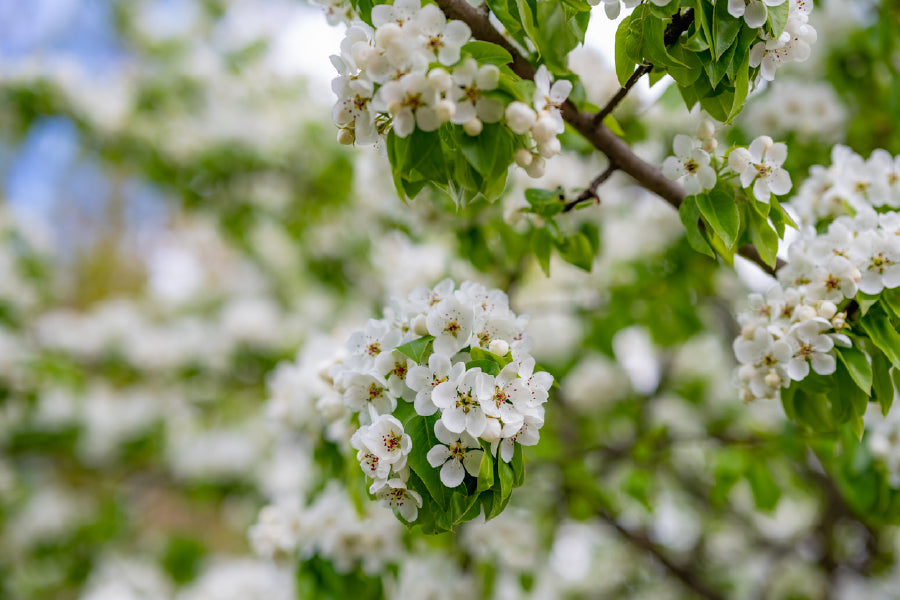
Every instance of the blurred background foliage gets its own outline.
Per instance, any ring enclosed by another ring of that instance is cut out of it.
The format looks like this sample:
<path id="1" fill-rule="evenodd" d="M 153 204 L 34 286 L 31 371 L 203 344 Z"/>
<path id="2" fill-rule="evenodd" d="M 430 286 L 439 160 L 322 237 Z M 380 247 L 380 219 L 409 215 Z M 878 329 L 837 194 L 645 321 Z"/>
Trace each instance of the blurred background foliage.
<path id="1" fill-rule="evenodd" d="M 815 440 L 785 421 L 780 406 L 741 405 L 731 384 L 734 306 L 762 276 L 739 265 L 744 278 L 689 249 L 676 213 L 617 174 L 600 190 L 601 202 L 557 219 L 564 232 L 593 231 L 598 251 L 588 273 L 553 257 L 548 278 L 532 255 L 530 241 L 546 223 L 523 212 L 525 180 L 515 176 L 501 202 L 457 208 L 437 191 L 428 190 L 406 206 L 397 198 L 381 156 L 336 145 L 327 80 L 303 58 L 314 45 L 332 44 L 318 7 L 290 0 L 74 0 L 25 3 L 0 1 L 0 119 L 0 598 L 322 598 L 441 597 L 550 598 L 896 598 L 895 529 L 866 513 L 879 499 L 857 497 L 861 490 L 888 490 L 888 470 L 861 443 L 838 434 Z M 528 450 L 528 481 L 501 518 L 430 539 L 402 530 L 390 514 L 366 500 L 361 476 L 313 414 L 322 406 L 316 364 L 394 297 L 449 276 L 508 290 L 514 310 L 530 314 L 536 356 L 561 384 L 552 397 L 541 444 Z M 744 144 L 763 131 L 790 143 L 789 167 L 796 187 L 813 164 L 827 164 L 833 143 L 845 143 L 866 157 L 876 146 L 900 155 L 896 2 L 821 2 L 814 58 L 757 95 L 727 137 Z M 693 133 L 701 115 L 684 113 L 665 90 L 657 102 L 632 97 L 616 114 L 626 138 L 644 155 L 662 160 L 676 133 Z M 246 534 L 262 507 L 288 501 L 305 542 L 291 552 L 254 551 Z M 604 166 L 572 137 L 537 186 L 577 195 Z M 568 58 L 590 101 L 600 106 L 615 89 L 615 74 L 597 50 L 581 49 Z"/>

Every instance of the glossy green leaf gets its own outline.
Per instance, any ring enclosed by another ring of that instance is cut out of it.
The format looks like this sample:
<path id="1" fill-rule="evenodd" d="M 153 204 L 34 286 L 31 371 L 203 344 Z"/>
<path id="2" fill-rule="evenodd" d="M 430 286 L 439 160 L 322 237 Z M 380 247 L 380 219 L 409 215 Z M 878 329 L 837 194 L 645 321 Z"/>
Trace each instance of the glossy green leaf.
<path id="1" fill-rule="evenodd" d="M 696 202 L 695 196 L 687 196 L 679 208 L 679 216 L 685 228 L 687 239 L 691 247 L 696 251 L 706 255 L 711 258 L 715 258 L 715 254 L 700 230 L 699 225 L 701 214 Z"/>
<path id="2" fill-rule="evenodd" d="M 470 56 L 475 59 L 481 64 L 493 64 L 498 66 L 502 66 L 512 62 L 512 57 L 507 50 L 496 44 L 483 41 L 478 40 L 471 41 L 462 46 L 461 50 L 463 54 Z"/>
<path id="3" fill-rule="evenodd" d="M 887 313 L 879 304 L 874 304 L 868 312 L 859 319 L 859 323 L 871 340 L 885 355 L 895 368 L 900 369 L 900 336 L 892 325 Z"/>
<path id="4" fill-rule="evenodd" d="M 396 347 L 396 350 L 400 352 L 414 361 L 419 364 L 423 364 L 427 361 L 428 355 L 430 355 L 434 337 L 430 335 L 427 335 Z"/>
<path id="5" fill-rule="evenodd" d="M 880 352 L 875 352 L 872 357 L 873 389 L 874 398 L 878 401 L 883 415 L 886 416 L 889 412 L 894 399 L 894 383 L 891 376 L 891 366 L 884 354 Z"/>
<path id="6" fill-rule="evenodd" d="M 850 348 L 837 348 L 836 352 L 840 360 L 846 368 L 856 385 L 867 395 L 871 395 L 871 390 L 873 378 L 872 366 L 866 353 L 857 348 L 852 347 Z"/>
<path id="7" fill-rule="evenodd" d="M 771 28 L 773 38 L 778 38 L 784 30 L 789 17 L 790 5 L 790 1 L 786 1 L 777 6 L 768 6 L 768 16 L 767 21 Z"/>
<path id="8" fill-rule="evenodd" d="M 433 447 L 440 444 L 434 433 L 434 424 L 438 419 L 440 415 L 433 415 L 429 417 L 423 417 L 416 415 L 408 420 L 404 425 L 405 432 L 411 436 L 413 447 L 425 449 L 421 452 L 411 452 L 408 456 L 408 464 L 411 470 L 415 472 L 424 485 L 432 499 L 443 509 L 447 510 L 449 500 L 446 488 L 440 480 L 439 474 L 440 468 L 431 467 L 426 458 L 427 452 Z"/>
<path id="9" fill-rule="evenodd" d="M 714 189 L 709 192 L 696 195 L 695 197 L 698 208 L 705 221 L 722 240 L 727 248 L 732 248 L 737 240 L 740 229 L 740 214 L 733 197 L 718 189 Z"/>

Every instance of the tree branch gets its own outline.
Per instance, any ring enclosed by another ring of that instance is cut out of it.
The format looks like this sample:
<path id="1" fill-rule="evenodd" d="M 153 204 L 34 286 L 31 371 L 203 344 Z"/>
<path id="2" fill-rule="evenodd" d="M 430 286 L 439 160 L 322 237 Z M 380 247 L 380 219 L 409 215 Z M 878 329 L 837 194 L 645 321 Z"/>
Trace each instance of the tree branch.
<path id="1" fill-rule="evenodd" d="M 685 189 L 675 181 L 666 178 L 658 168 L 646 162 L 635 154 L 627 144 L 602 123 L 594 124 L 595 114 L 579 111 L 572 101 L 568 100 L 561 108 L 563 118 L 598 150 L 604 153 L 613 164 L 636 180 L 640 185 L 659 196 L 677 209 L 686 197 Z M 461 20 L 469 26 L 475 38 L 497 44 L 509 52 L 513 59 L 510 66 L 514 73 L 524 79 L 533 80 L 536 71 L 534 67 L 490 22 L 483 14 L 464 0 L 436 0 L 438 5 L 448 18 Z M 757 264 L 767 272 L 773 273 L 752 246 L 742 246 L 738 253 Z M 672 28 L 689 27 L 688 14 L 686 10 L 683 15 L 678 15 L 678 27 L 673 16 Z"/>
<path id="2" fill-rule="evenodd" d="M 594 117 L 593 122 L 595 126 L 600 124 L 616 107 L 625 97 L 630 90 L 644 74 L 649 73 L 654 66 L 646 63 L 639 66 L 613 97 Z"/>
<path id="3" fill-rule="evenodd" d="M 593 180 L 587 189 L 586 189 L 574 200 L 567 202 L 562 212 L 568 212 L 572 210 L 576 207 L 581 204 L 595 199 L 599 199 L 596 192 L 597 188 L 611 176 L 618 167 L 614 163 L 610 163 L 608 167 L 598 176 Z"/>

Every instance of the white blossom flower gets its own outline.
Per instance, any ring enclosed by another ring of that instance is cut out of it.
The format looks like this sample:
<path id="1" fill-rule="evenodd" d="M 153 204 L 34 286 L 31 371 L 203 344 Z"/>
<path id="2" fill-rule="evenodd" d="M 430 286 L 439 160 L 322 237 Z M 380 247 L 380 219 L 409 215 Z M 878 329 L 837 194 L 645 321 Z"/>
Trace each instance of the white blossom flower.
<path id="1" fill-rule="evenodd" d="M 710 155 L 700 147 L 701 142 L 686 135 L 677 135 L 674 140 L 673 147 L 676 155 L 667 157 L 663 163 L 662 168 L 663 173 L 666 177 L 680 181 L 688 195 L 698 194 L 702 191 L 712 189 L 716 182 L 716 172 L 710 165 Z"/>
<path id="2" fill-rule="evenodd" d="M 434 431 L 437 438 L 443 445 L 435 445 L 428 451 L 426 458 L 432 467 L 441 467 L 440 474 L 441 482 L 450 489 L 459 486 L 462 482 L 466 472 L 477 478 L 483 455 L 483 451 L 476 439 L 464 431 L 460 433 L 454 433 L 449 431 L 440 420 L 435 423 Z"/>
<path id="3" fill-rule="evenodd" d="M 455 379 L 442 383 L 435 387 L 432 393 L 432 401 L 441 411 L 441 420 L 449 431 L 456 433 L 467 432 L 474 437 L 479 437 L 486 427 L 486 416 L 482 408 L 482 402 L 488 400 L 492 390 L 489 379 L 478 367 L 468 370 Z"/>
<path id="4" fill-rule="evenodd" d="M 403 464 L 412 447 L 412 441 L 410 436 L 404 432 L 403 425 L 394 416 L 382 414 L 367 428 L 361 439 L 370 450 L 383 462 L 392 465 L 396 471 L 402 468 L 401 460 Z"/>
<path id="5" fill-rule="evenodd" d="M 377 491 L 376 498 L 381 505 L 391 508 L 394 512 L 399 514 L 404 519 L 409 522 L 415 521 L 418 515 L 418 510 L 422 505 L 422 497 L 416 492 L 407 488 L 405 483 L 398 478 L 388 479 L 386 485 Z"/>
<path id="6" fill-rule="evenodd" d="M 414 406 L 417 413 L 422 416 L 430 416 L 436 412 L 437 408 L 432 401 L 432 391 L 437 386 L 452 379 L 456 380 L 465 370 L 465 364 L 461 362 L 451 365 L 450 358 L 445 355 L 434 352 L 429 358 L 428 366 L 414 366 L 409 369 L 407 380 L 407 385 L 416 392 Z"/>
<path id="7" fill-rule="evenodd" d="M 813 318 L 794 325 L 788 332 L 787 342 L 792 345 L 793 355 L 787 366 L 787 371 L 791 379 L 799 381 L 805 378 L 809 374 L 810 363 L 815 372 L 821 375 L 828 375 L 834 372 L 836 368 L 835 357 L 830 352 L 835 344 L 832 338 L 822 332 L 831 328 L 831 324 L 824 319 Z"/>
<path id="8" fill-rule="evenodd" d="M 748 26 L 752 28 L 758 28 L 764 25 L 768 16 L 767 6 L 777 6 L 783 4 L 785 0 L 728 0 L 728 13 L 737 18 L 743 17 Z"/>
<path id="9" fill-rule="evenodd" d="M 426 38 L 425 47 L 430 50 L 440 63 L 447 66 L 451 66 L 459 62 L 461 47 L 471 38 L 471 30 L 464 22 L 457 20 L 447 21 L 445 15 L 436 5 L 428 4 L 417 14 L 413 21 L 414 25 Z"/>
<path id="10" fill-rule="evenodd" d="M 475 118 L 486 123 L 493 123 L 498 121 L 503 117 L 504 111 L 503 103 L 496 99 L 485 96 L 483 92 L 490 91 L 497 88 L 499 80 L 499 69 L 494 65 L 479 65 L 473 58 L 467 58 L 453 70 L 452 76 L 456 85 L 451 89 L 451 99 L 456 102 L 456 111 L 451 121 L 456 124 L 465 124 Z"/>
<path id="11" fill-rule="evenodd" d="M 428 333 L 434 337 L 433 347 L 435 352 L 451 357 L 469 344 L 475 323 L 474 312 L 471 307 L 463 304 L 454 296 L 450 296 L 438 303 L 429 310 L 426 316 L 426 325 Z"/>
<path id="12" fill-rule="evenodd" d="M 729 166 L 740 175 L 741 186 L 745 188 L 753 184 L 753 193 L 756 199 L 761 202 L 768 202 L 771 194 L 782 195 L 790 191 L 792 185 L 789 174 L 782 167 L 787 155 L 787 146 L 783 143 L 774 143 L 769 136 L 760 136 L 750 144 L 749 149 L 741 148 L 734 149 L 729 156 Z"/>

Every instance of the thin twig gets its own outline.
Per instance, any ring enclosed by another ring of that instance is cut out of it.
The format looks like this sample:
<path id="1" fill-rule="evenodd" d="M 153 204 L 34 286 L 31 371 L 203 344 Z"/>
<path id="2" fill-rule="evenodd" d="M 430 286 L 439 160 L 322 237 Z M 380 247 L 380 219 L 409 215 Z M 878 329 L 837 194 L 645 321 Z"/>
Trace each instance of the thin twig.
<path id="1" fill-rule="evenodd" d="M 593 120 L 594 124 L 598 125 L 604 121 L 605 117 L 609 115 L 625 97 L 631 89 L 643 75 L 649 73 L 654 66 L 645 62 L 635 70 L 626 82 L 613 97 L 595 116 Z"/>
<path id="2" fill-rule="evenodd" d="M 614 163 L 610 163 L 608 167 L 598 176 L 592 181 L 588 188 L 583 191 L 577 198 L 571 201 L 567 202 L 562 212 L 569 212 L 579 205 L 586 202 L 599 199 L 596 192 L 599 186 L 607 180 L 613 174 L 617 167 Z"/>

